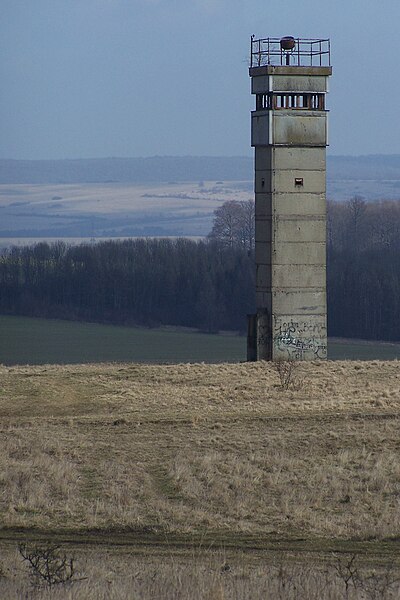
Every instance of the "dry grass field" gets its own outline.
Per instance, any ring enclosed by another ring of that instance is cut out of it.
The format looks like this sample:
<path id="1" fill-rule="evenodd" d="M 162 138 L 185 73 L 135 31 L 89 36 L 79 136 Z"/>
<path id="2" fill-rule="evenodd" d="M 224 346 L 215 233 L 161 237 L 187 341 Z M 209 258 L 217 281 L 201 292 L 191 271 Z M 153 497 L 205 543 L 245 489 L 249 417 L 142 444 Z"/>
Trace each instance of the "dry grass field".
<path id="1" fill-rule="evenodd" d="M 331 555 L 329 562 L 316 561 L 309 553 L 300 564 L 288 554 L 277 557 L 245 553 L 230 554 L 223 550 L 195 548 L 187 552 L 135 552 L 127 548 L 107 549 L 93 546 L 82 548 L 67 549 L 68 555 L 74 557 L 76 566 L 73 580 L 65 585 L 41 586 L 33 579 L 17 550 L 9 545 L 2 554 L 2 575 L 0 579 L 0 598 L 39 600 L 252 600 L 393 600 L 399 599 L 400 587 L 397 569 L 391 564 L 374 566 L 351 556 Z M 348 581 L 349 569 L 354 574 Z"/>
<path id="2" fill-rule="evenodd" d="M 29 528 L 78 531 L 89 529 L 116 530 L 124 529 L 161 535 L 214 533 L 227 542 L 236 536 L 250 535 L 262 543 L 270 538 L 385 540 L 400 537 L 400 471 L 399 450 L 400 362 L 335 362 L 302 364 L 297 371 L 295 389 L 281 390 L 276 370 L 269 364 L 169 365 L 106 364 L 100 365 L 25 367 L 0 367 L 0 418 L 1 518 L 4 528 Z"/>
<path id="3" fill-rule="evenodd" d="M 243 593 L 232 594 L 221 569 L 196 561 L 195 575 L 185 578 L 185 557 L 174 558 L 176 567 L 167 573 L 184 587 L 204 573 L 204 596 L 179 594 L 164 597 L 250 598 L 251 582 L 258 580 L 255 590 L 263 590 L 260 579 L 282 585 L 282 581 L 266 575 L 265 553 L 272 553 L 275 562 L 267 568 L 276 569 L 276 555 L 303 553 L 318 559 L 333 552 L 352 553 L 386 563 L 400 559 L 400 362 L 335 362 L 299 364 L 288 389 L 283 389 L 275 367 L 267 363 L 158 365 L 118 364 L 20 367 L 0 367 L 0 537 L 5 545 L 24 539 L 97 544 L 97 548 L 122 545 L 131 565 L 125 572 L 133 578 L 132 552 L 146 553 L 157 548 L 169 553 L 167 563 L 179 549 L 223 547 L 226 553 L 240 551 L 255 558 L 249 564 L 232 557 Z M 314 570 L 315 592 L 296 596 L 252 593 L 252 598 L 345 598 L 340 590 L 327 596 L 315 590 L 324 588 L 324 577 L 336 578 L 335 572 Z M 145 591 L 140 595 L 97 595 L 92 598 L 161 598 Z M 85 567 L 86 574 L 94 570 L 100 559 Z M 114 582 L 116 567 L 107 566 L 109 576 Z M 304 571 L 288 576 L 291 581 L 304 576 Z M 150 562 L 136 570 L 143 574 Z M 11 585 L 6 576 L 2 584 Z M 121 585 L 127 584 L 126 574 Z"/>

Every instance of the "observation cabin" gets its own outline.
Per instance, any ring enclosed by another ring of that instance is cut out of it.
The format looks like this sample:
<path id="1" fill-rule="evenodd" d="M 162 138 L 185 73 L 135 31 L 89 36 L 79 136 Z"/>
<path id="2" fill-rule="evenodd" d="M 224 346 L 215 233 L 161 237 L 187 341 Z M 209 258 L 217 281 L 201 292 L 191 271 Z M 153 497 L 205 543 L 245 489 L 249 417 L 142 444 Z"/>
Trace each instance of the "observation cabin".
<path id="1" fill-rule="evenodd" d="M 255 150 L 255 207 L 256 229 L 255 250 L 256 272 L 256 314 L 248 316 L 248 360 L 313 360 L 327 358 L 326 261 L 326 147 L 328 143 L 328 112 L 325 104 L 329 78 L 332 73 L 329 39 L 303 39 L 291 37 L 257 39 L 252 35 L 249 72 L 251 79 L 251 91 L 255 98 L 255 108 L 251 115 L 251 143 Z"/>

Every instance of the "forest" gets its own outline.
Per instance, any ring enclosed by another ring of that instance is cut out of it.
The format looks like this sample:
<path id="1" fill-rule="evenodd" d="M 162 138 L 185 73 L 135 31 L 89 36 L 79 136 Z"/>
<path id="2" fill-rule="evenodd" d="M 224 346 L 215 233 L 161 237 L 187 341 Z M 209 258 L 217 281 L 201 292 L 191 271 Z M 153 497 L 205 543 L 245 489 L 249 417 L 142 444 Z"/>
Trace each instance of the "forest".
<path id="1" fill-rule="evenodd" d="M 207 332 L 244 329 L 246 314 L 252 307 L 253 281 L 253 270 L 250 257 L 239 245 L 231 248 L 217 242 L 196 242 L 183 238 L 175 240 L 163 239 L 136 239 L 69 246 L 62 242 L 50 244 L 44 243 L 6 250 L 0 258 L 0 313 L 6 314 L 47 317 L 134 325 L 157 326 L 163 324 L 196 328 Z"/>
<path id="2" fill-rule="evenodd" d="M 206 240 L 198 242 L 187 239 L 135 239 L 70 246 L 61 241 L 53 244 L 41 243 L 24 247 L 14 247 L 4 250 L 0 256 L 0 313 L 5 314 L 92 321 L 155 327 L 161 325 L 184 326 L 211 332 L 224 330 L 245 331 L 247 313 L 254 312 L 254 237 L 251 233 L 251 213 L 248 201 L 240 205 L 230 201 L 215 211 L 214 228 Z M 360 196 L 343 203 L 329 201 L 327 222 L 328 294 L 328 332 L 330 336 L 393 341 L 400 341 L 400 201 L 365 202 Z"/>
<path id="3" fill-rule="evenodd" d="M 328 334 L 332 336 L 394 341 L 400 341 L 400 200 L 394 201 L 366 202 L 357 196 L 345 203 L 333 202 L 328 203 L 327 246 Z"/>

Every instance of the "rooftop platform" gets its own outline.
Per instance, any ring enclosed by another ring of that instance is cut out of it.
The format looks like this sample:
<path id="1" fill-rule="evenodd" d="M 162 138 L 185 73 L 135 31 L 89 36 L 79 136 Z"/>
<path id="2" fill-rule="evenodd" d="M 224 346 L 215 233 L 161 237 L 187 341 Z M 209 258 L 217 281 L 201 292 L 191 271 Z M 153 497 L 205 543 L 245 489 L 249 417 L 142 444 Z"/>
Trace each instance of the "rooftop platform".
<path id="1" fill-rule="evenodd" d="M 253 35 L 251 38 L 250 61 L 250 69 L 260 67 L 284 67 L 288 68 L 293 67 L 330 67 L 330 39 L 308 39 L 294 38 L 290 36 L 282 38 L 264 38 L 256 39 Z"/>

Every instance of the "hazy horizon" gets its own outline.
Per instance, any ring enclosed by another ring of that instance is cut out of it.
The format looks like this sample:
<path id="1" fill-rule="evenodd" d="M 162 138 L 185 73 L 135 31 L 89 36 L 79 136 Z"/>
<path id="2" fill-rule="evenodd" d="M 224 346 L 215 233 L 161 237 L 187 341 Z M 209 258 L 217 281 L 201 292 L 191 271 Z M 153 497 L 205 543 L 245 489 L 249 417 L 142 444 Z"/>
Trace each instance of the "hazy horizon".
<path id="1" fill-rule="evenodd" d="M 81 156 L 68 156 L 55 158 L 49 157 L 39 157 L 31 158 L 21 157 L 17 158 L 12 156 L 6 157 L 0 157 L 0 161 L 64 161 L 107 160 L 152 159 L 150 158 L 175 158 L 179 159 L 184 158 L 231 158 L 235 159 L 240 158 L 253 159 L 253 153 L 247 154 L 217 154 L 160 154 L 138 155 L 115 155 L 89 156 L 85 157 Z M 385 157 L 400 157 L 400 151 L 397 153 L 381 153 L 339 154 L 331 154 L 328 147 L 327 158 L 362 158 Z"/>

